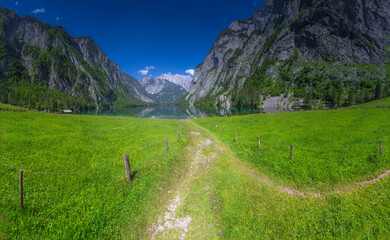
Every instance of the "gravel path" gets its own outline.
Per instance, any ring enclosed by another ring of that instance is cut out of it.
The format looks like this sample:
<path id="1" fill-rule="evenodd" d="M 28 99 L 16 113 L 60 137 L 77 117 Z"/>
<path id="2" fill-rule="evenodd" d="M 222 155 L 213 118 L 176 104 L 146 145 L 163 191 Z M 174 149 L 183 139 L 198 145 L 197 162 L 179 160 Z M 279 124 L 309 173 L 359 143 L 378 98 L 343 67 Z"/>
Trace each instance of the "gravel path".
<path id="1" fill-rule="evenodd" d="M 173 192 L 167 192 L 167 194 L 172 194 L 172 196 L 169 200 L 163 214 L 158 217 L 158 221 L 149 228 L 150 239 L 185 239 L 190 228 L 194 221 L 203 221 L 206 219 L 195 219 L 200 217 L 198 216 L 193 216 L 187 210 L 189 204 L 191 208 L 196 208 L 200 206 L 204 208 L 208 204 L 198 197 L 194 198 L 191 195 L 190 188 L 194 185 L 194 181 L 198 181 L 206 176 L 211 168 L 214 160 L 217 156 L 217 154 L 205 155 L 202 150 L 212 147 L 210 146 L 216 147 L 214 141 L 202 137 L 200 132 L 189 132 L 190 136 L 193 140 L 194 145 L 186 147 L 185 151 L 189 152 L 186 155 L 191 157 L 191 161 L 185 174 L 180 179 Z M 212 198 L 216 198 L 212 194 L 210 190 L 212 183 L 209 183 L 204 189 L 203 194 L 208 194 Z M 196 225 L 191 227 L 196 229 Z M 187 208 L 183 207 L 187 204 Z M 207 233 L 205 233 L 204 237 L 206 237 Z M 210 213 L 211 216 L 212 211 Z"/>

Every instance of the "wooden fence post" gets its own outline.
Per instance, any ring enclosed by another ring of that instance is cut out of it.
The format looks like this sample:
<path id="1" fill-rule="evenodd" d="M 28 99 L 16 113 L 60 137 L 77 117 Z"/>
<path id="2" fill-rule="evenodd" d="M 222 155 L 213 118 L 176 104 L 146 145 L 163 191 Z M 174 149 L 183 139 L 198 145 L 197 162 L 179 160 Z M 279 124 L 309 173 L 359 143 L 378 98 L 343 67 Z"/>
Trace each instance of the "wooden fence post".
<path id="1" fill-rule="evenodd" d="M 380 153 L 382 156 L 383 153 L 382 144 L 381 140 L 379 140 Z"/>
<path id="2" fill-rule="evenodd" d="M 223 126 L 223 131 L 222 135 L 224 135 L 224 128 Z"/>
<path id="3" fill-rule="evenodd" d="M 20 209 L 23 209 L 23 171 L 24 170 L 20 169 L 19 182 L 19 201 L 20 199 L 19 205 Z"/>
<path id="4" fill-rule="evenodd" d="M 292 160 L 293 156 L 293 144 L 291 144 L 290 156 L 290 160 Z"/>
<path id="5" fill-rule="evenodd" d="M 258 137 L 258 147 L 260 150 L 260 137 Z"/>
<path id="6" fill-rule="evenodd" d="M 168 137 L 166 137 L 165 140 L 165 146 L 167 153 L 169 149 L 168 146 Z"/>
<path id="7" fill-rule="evenodd" d="M 125 155 L 124 156 L 124 162 L 125 166 L 126 176 L 128 182 L 131 183 L 131 173 L 129 159 L 129 155 L 127 154 Z"/>
<path id="8" fill-rule="evenodd" d="M 180 132 L 179 130 L 178 135 L 178 140 L 181 141 Z"/>
<path id="9" fill-rule="evenodd" d="M 235 140 L 237 143 L 237 130 L 235 130 Z"/>

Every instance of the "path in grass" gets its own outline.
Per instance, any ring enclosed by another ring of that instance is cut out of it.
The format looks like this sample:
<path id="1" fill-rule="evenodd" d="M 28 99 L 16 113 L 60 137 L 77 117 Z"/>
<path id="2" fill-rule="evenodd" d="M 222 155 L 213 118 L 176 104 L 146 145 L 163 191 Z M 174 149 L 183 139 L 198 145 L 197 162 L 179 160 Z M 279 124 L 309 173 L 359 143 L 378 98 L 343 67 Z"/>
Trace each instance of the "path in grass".
<path id="1" fill-rule="evenodd" d="M 275 191 L 286 195 L 295 195 L 298 197 L 320 197 L 337 192 L 343 193 L 359 187 L 360 186 L 374 183 L 386 177 L 390 174 L 389 170 L 377 177 L 373 179 L 362 182 L 355 183 L 344 188 L 325 193 L 315 192 L 305 192 L 298 189 L 294 189 L 279 185 L 271 180 L 261 177 L 257 171 L 249 167 L 242 161 L 236 158 L 228 146 L 220 141 L 214 134 L 194 123 L 188 120 L 185 124 L 189 137 L 188 145 L 184 148 L 183 161 L 189 160 L 189 164 L 177 183 L 172 190 L 165 190 L 162 194 L 169 195 L 169 200 L 163 203 L 158 217 L 152 217 L 155 221 L 151 223 L 148 232 L 150 239 L 192 239 L 219 238 L 225 236 L 225 231 L 230 231 L 221 220 L 225 221 L 221 214 L 226 214 L 227 209 L 234 209 L 239 212 L 241 207 L 229 199 L 223 199 L 222 195 L 227 195 L 231 198 L 229 194 L 229 186 L 224 186 L 221 182 L 221 177 L 227 176 L 234 178 L 253 191 L 257 191 L 261 186 L 268 185 L 267 192 L 272 195 Z M 249 181 L 251 177 L 254 181 Z M 260 182 L 258 186 L 255 182 Z M 246 204 L 254 204 L 250 202 Z"/>
<path id="2" fill-rule="evenodd" d="M 306 192 L 301 190 L 288 187 L 284 186 L 280 186 L 276 184 L 270 180 L 263 177 L 258 174 L 257 171 L 249 168 L 242 163 L 236 163 L 235 165 L 239 171 L 241 171 L 251 176 L 261 182 L 270 185 L 274 187 L 279 191 L 291 195 L 298 195 L 302 197 L 306 197 L 310 196 L 315 197 L 320 197 L 324 195 L 321 191 L 315 192 Z M 338 189 L 333 190 L 326 193 L 329 194 L 336 193 L 336 192 L 340 193 L 344 193 L 349 192 L 363 185 L 372 184 L 377 182 L 381 180 L 390 175 L 390 170 L 386 170 L 385 172 L 374 178 L 360 182 L 353 183 Z"/>
<path id="3" fill-rule="evenodd" d="M 157 220 L 149 229 L 150 239 L 182 239 L 186 238 L 193 239 L 216 238 L 218 234 L 222 234 L 218 226 L 218 222 L 215 217 L 218 213 L 222 204 L 218 200 L 213 192 L 214 187 L 209 178 L 210 174 L 214 167 L 214 162 L 219 156 L 220 150 L 213 140 L 206 137 L 199 131 L 189 131 L 189 144 L 184 150 L 184 156 L 191 159 L 185 172 L 173 190 L 166 191 L 164 194 L 170 194 L 169 199 Z"/>

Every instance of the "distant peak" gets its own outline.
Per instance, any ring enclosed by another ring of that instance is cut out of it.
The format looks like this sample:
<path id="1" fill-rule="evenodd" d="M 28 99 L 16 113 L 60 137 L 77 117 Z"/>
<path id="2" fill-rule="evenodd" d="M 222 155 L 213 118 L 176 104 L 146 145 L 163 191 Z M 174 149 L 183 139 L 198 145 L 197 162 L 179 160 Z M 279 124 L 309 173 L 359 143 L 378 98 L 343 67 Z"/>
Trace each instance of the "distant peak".
<path id="1" fill-rule="evenodd" d="M 156 80 L 165 80 L 178 85 L 181 86 L 188 91 L 190 85 L 192 81 L 192 77 L 187 75 L 173 74 L 163 74 L 156 78 Z"/>
<path id="2" fill-rule="evenodd" d="M 145 76 L 141 79 L 140 80 L 140 81 L 153 80 L 155 80 L 150 76 Z"/>

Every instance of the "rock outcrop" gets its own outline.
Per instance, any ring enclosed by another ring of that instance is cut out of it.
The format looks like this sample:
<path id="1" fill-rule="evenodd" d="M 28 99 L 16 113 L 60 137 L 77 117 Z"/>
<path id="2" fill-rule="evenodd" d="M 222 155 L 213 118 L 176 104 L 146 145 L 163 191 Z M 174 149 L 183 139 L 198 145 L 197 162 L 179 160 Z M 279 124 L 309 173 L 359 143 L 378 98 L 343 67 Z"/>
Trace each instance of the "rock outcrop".
<path id="1" fill-rule="evenodd" d="M 145 76 L 145 77 L 139 80 L 140 83 L 143 88 L 148 92 L 151 99 L 156 102 L 161 103 L 171 103 L 176 101 L 185 95 L 187 92 L 183 87 L 173 83 L 163 78 L 159 77 L 155 79 L 149 76 Z"/>
<path id="2" fill-rule="evenodd" d="M 166 80 L 182 87 L 187 91 L 188 91 L 192 81 L 192 77 L 178 74 L 171 74 L 167 73 L 169 74 L 163 74 L 156 78 L 156 80 L 160 79 L 162 80 Z"/>
<path id="3" fill-rule="evenodd" d="M 280 87 L 285 95 L 291 94 L 298 95 L 296 86 L 300 84 L 300 90 L 306 95 L 317 88 L 311 84 L 301 85 L 298 80 L 310 76 L 312 82 L 318 78 L 322 79 L 320 83 L 324 86 L 330 82 L 340 80 L 344 83 L 350 81 L 375 81 L 385 79 L 385 71 L 383 67 L 389 58 L 386 48 L 390 45 L 390 0 L 267 0 L 263 5 L 261 10 L 254 12 L 252 17 L 248 19 L 235 21 L 226 29 L 220 33 L 204 62 L 196 67 L 193 81 L 186 99 L 192 103 L 207 99 L 212 101 L 216 104 L 229 106 L 239 91 L 245 86 L 249 88 L 267 78 L 270 85 L 282 82 Z M 272 86 L 263 91 L 266 84 L 256 88 L 258 101 L 262 95 L 280 96 L 280 92 L 272 93 Z M 249 84 L 245 82 L 263 67 L 262 75 Z M 376 67 L 362 70 L 366 64 Z M 322 100 L 325 96 L 317 96 Z M 347 94 L 345 90 L 341 94 Z"/>

